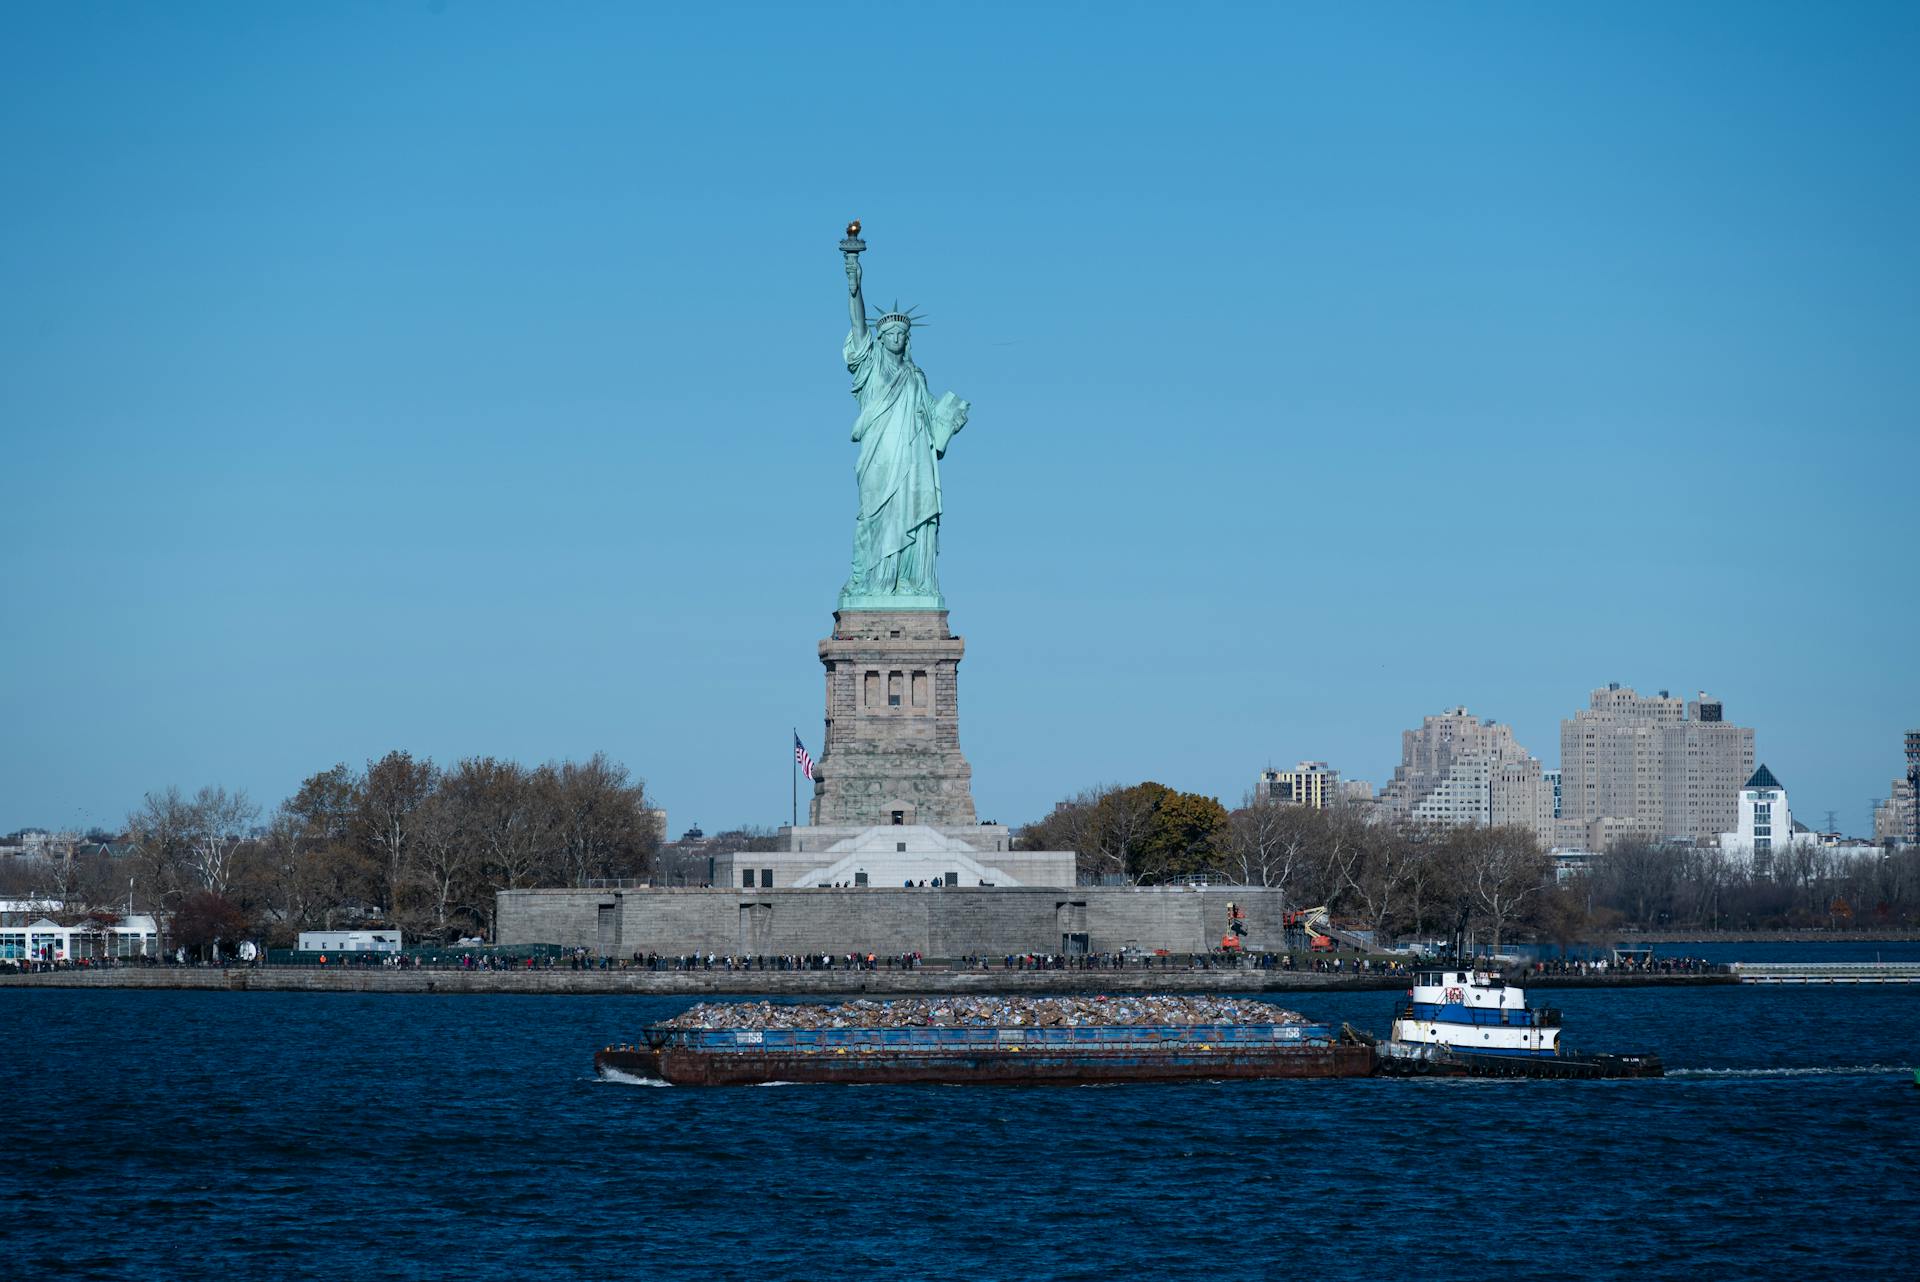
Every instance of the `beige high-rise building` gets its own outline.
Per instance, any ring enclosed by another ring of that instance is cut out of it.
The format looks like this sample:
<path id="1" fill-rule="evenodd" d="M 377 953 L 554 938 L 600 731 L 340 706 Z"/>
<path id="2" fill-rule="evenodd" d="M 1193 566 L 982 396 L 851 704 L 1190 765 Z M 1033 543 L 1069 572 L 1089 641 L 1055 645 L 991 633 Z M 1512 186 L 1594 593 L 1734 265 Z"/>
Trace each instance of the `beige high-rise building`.
<path id="1" fill-rule="evenodd" d="M 1876 843 L 1897 842 L 1913 842 L 1920 839 L 1920 796 L 1915 782 L 1920 781 L 1920 730 L 1910 730 L 1905 735 L 1907 776 L 1893 780 L 1889 798 L 1876 803 L 1873 822 L 1873 838 Z"/>
<path id="2" fill-rule="evenodd" d="M 1516 743 L 1510 727 L 1473 716 L 1465 707 L 1424 718 L 1421 728 L 1403 732 L 1403 761 L 1380 794 L 1379 803 L 1387 815 L 1399 819 L 1448 827 L 1472 824 L 1521 826 L 1532 830 L 1545 846 L 1553 841 L 1553 790 L 1539 762 Z"/>
<path id="3" fill-rule="evenodd" d="M 1693 702 L 1671 697 L 1667 692 L 1645 697 L 1615 683 L 1592 692 L 1589 708 L 1562 722 L 1559 842 L 1568 846 L 1590 845 L 1596 831 L 1615 839 L 1685 839 L 1711 845 L 1735 827 L 1740 789 L 1754 771 L 1754 730 L 1724 721 L 1723 705 L 1703 694 Z"/>
<path id="4" fill-rule="evenodd" d="M 1876 803 L 1873 818 L 1873 841 L 1878 843 L 1914 841 L 1916 796 L 1912 786 L 1904 777 L 1893 780 L 1889 797 Z"/>

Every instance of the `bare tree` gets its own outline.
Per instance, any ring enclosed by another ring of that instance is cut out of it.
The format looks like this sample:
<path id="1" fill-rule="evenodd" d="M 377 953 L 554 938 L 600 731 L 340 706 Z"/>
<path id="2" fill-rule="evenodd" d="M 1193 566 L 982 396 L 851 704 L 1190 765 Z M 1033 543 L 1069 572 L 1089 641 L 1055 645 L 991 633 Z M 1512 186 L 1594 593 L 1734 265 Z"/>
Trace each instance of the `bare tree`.
<path id="1" fill-rule="evenodd" d="M 1330 847 L 1338 861 L 1340 885 L 1348 898 L 1364 912 L 1376 940 L 1384 940 L 1394 916 L 1420 870 L 1421 849 L 1393 827 L 1365 823 L 1347 815 L 1338 815 L 1329 823 Z"/>
<path id="2" fill-rule="evenodd" d="M 528 771 L 517 764 L 486 757 L 463 759 L 442 781 L 442 790 L 451 808 L 459 836 L 476 856 L 483 884 L 494 891 L 532 886 L 555 870 L 536 820 L 536 798 Z M 491 937 L 495 910 L 490 900 L 484 909 Z"/>
<path id="3" fill-rule="evenodd" d="M 1130 787 L 1109 786 L 1099 791 L 1084 838 L 1086 844 L 1075 849 L 1097 874 L 1119 873 L 1131 879 L 1139 853 L 1151 836 L 1155 812 L 1166 790 L 1156 783 L 1147 782 Z"/>
<path id="4" fill-rule="evenodd" d="M 1505 927 L 1514 920 L 1525 903 L 1543 893 L 1550 863 L 1531 830 L 1519 827 L 1470 828 L 1472 840 L 1466 844 L 1475 853 L 1470 877 L 1475 906 L 1492 930 L 1492 947 L 1497 951 Z"/>
<path id="5" fill-rule="evenodd" d="M 354 834 L 383 867 L 386 905 L 390 915 L 398 912 L 400 891 L 406 877 L 417 812 L 439 782 L 439 769 L 429 760 L 415 761 L 409 752 L 395 751 L 370 764 L 358 790 Z"/>
<path id="6" fill-rule="evenodd" d="M 1596 870 L 1599 894 L 1619 903 L 1628 920 L 1637 924 L 1652 925 L 1671 915 L 1678 878 L 1678 862 L 1673 847 L 1641 840 L 1622 840 L 1615 843 L 1604 852 Z"/>
<path id="7" fill-rule="evenodd" d="M 1726 892 L 1736 879 L 1735 870 L 1728 856 L 1716 847 L 1690 847 L 1674 852 L 1675 864 L 1673 910 L 1675 918 L 1718 927 Z"/>
<path id="8" fill-rule="evenodd" d="M 275 811 L 257 837 L 239 844 L 235 851 L 233 884 L 228 898 L 255 917 L 279 944 L 290 944 L 297 931 L 328 926 L 336 913 L 365 908 L 378 887 L 379 869 L 365 851 L 355 843 L 314 835 L 307 818 L 283 805 Z"/>
<path id="9" fill-rule="evenodd" d="M 1404 848 L 1407 873 L 1408 929 L 1417 934 L 1429 928 L 1429 910 L 1443 910 L 1446 914 L 1444 921 L 1450 925 L 1459 918 L 1452 907 L 1461 897 L 1461 863 L 1447 841 L 1447 833 L 1428 824 L 1408 821 L 1392 825 L 1394 837 Z"/>
<path id="10" fill-rule="evenodd" d="M 1070 850 L 1076 854 L 1076 873 L 1088 879 L 1125 875 L 1129 870 L 1129 859 L 1143 839 L 1157 798 L 1143 789 L 1109 784 L 1092 786 L 1057 804 L 1049 815 L 1022 828 L 1019 847 L 1031 850 Z"/>
<path id="11" fill-rule="evenodd" d="M 1311 849 L 1321 827 L 1320 812 L 1304 807 L 1259 801 L 1249 791 L 1240 807 L 1229 815 L 1224 849 L 1231 873 L 1239 883 L 1274 888 L 1285 892 L 1310 857 Z"/>
<path id="12" fill-rule="evenodd" d="M 458 805 L 448 794 L 438 791 L 424 802 L 414 817 L 414 837 L 411 843 L 410 870 L 414 882 L 422 888 L 431 911 L 429 919 L 434 937 L 443 943 L 450 937 L 453 912 L 470 908 L 478 870 L 474 851 L 463 828 Z"/>
<path id="13" fill-rule="evenodd" d="M 234 854 L 250 827 L 259 816 L 260 810 L 242 790 L 229 794 L 223 787 L 208 786 L 201 788 L 188 808 L 187 847 L 187 865 L 199 887 L 224 898 L 231 884 Z"/>
<path id="14" fill-rule="evenodd" d="M 156 903 L 181 890 L 181 871 L 186 863 L 192 819 L 189 805 L 176 785 L 146 794 L 141 807 L 129 814 L 126 826 L 139 878 L 151 887 Z"/>
<path id="15" fill-rule="evenodd" d="M 598 752 L 585 763 L 568 762 L 542 767 L 531 780 L 540 810 L 539 819 L 571 882 L 579 886 L 596 877 L 636 876 L 646 872 L 658 843 L 657 827 L 648 812 L 642 783 L 630 779 L 629 770 Z"/>

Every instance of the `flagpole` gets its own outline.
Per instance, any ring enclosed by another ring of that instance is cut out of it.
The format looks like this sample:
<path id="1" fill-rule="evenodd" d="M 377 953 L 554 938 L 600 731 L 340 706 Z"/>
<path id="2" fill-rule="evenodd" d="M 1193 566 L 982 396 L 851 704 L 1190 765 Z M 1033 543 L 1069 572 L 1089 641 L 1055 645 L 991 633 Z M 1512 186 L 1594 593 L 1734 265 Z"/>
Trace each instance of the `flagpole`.
<path id="1" fill-rule="evenodd" d="M 792 827 L 797 827 L 797 767 L 798 755 L 796 751 L 789 753 L 790 763 L 790 777 L 793 795 L 792 802 Z M 798 743 L 797 728 L 793 732 L 796 744 Z"/>

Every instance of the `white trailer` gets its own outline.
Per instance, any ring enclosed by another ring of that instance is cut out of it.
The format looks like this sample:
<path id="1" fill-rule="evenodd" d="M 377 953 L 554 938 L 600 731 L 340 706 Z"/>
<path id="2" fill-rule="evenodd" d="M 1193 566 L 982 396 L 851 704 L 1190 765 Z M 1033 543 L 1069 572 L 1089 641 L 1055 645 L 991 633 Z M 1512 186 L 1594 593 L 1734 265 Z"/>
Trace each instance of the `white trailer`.
<path id="1" fill-rule="evenodd" d="M 374 930 L 328 930 L 299 932 L 297 950 L 304 952 L 372 952 L 399 953 L 403 947 L 403 933 L 397 929 L 378 929 Z"/>

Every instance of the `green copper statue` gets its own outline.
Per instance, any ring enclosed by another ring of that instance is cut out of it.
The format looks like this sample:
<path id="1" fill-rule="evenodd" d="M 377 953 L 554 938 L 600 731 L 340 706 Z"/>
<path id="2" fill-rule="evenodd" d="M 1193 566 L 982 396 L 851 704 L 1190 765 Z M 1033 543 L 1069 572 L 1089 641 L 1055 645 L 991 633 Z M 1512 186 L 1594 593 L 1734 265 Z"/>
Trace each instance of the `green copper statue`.
<path id="1" fill-rule="evenodd" d="M 840 596 L 841 609 L 944 609 L 936 572 L 941 501 L 938 464 L 952 438 L 966 423 L 970 404 L 950 392 L 935 401 L 908 350 L 912 316 L 895 308 L 868 325 L 859 255 L 865 249 L 856 220 L 841 243 L 849 290 L 851 328 L 843 349 L 860 410 L 851 438 L 861 446 L 856 467 L 859 495 L 850 577 Z"/>

